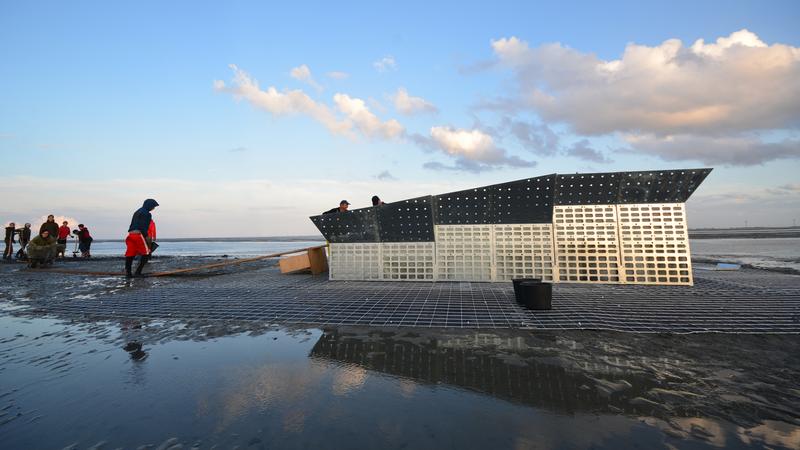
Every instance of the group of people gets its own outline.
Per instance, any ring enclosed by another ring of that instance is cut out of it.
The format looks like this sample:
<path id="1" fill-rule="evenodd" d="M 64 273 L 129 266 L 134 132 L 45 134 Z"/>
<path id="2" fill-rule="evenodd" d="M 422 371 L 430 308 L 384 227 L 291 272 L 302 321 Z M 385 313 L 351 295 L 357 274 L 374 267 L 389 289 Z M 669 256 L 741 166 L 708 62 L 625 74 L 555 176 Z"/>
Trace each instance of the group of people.
<path id="1" fill-rule="evenodd" d="M 10 223 L 5 229 L 5 247 L 3 258 L 7 260 L 14 259 L 14 244 L 19 243 L 21 247 L 16 254 L 17 260 L 27 260 L 32 268 L 50 266 L 56 258 L 65 256 L 68 239 L 75 237 L 78 241 L 78 247 L 83 257 L 91 257 L 90 251 L 92 238 L 87 227 L 83 224 L 79 224 L 77 230 L 70 230 L 69 223 L 65 220 L 60 227 L 56 222 L 54 215 L 49 215 L 46 222 L 41 225 L 37 236 L 31 239 L 31 224 L 27 222 L 23 228 L 16 228 L 15 223 Z M 126 245 L 125 258 L 125 274 L 128 278 L 143 277 L 143 269 L 150 259 L 154 250 L 158 247 L 156 241 L 156 225 L 152 218 L 152 212 L 159 204 L 153 199 L 146 199 L 141 207 L 134 212 L 125 241 Z M 139 262 L 135 271 L 133 271 L 133 262 L 139 256 Z"/>
<path id="2" fill-rule="evenodd" d="M 91 258 L 90 250 L 93 239 L 87 227 L 83 224 L 79 224 L 77 230 L 71 230 L 68 222 L 64 221 L 60 227 L 55 221 L 54 215 L 49 215 L 46 221 L 40 226 L 38 235 L 31 239 L 32 232 L 30 223 L 26 223 L 22 228 L 16 228 L 15 222 L 10 223 L 5 229 L 5 248 L 3 256 L 4 260 L 10 260 L 14 257 L 19 260 L 28 261 L 31 268 L 35 268 L 39 266 L 49 266 L 56 258 L 65 256 L 68 239 L 73 238 L 77 239 L 78 247 L 82 257 Z M 14 243 L 19 243 L 20 247 L 15 255 L 14 251 Z M 73 256 L 78 256 L 76 251 Z"/>
<path id="3" fill-rule="evenodd" d="M 350 204 L 347 200 L 341 200 L 339 206 L 323 212 L 323 214 L 331 214 L 339 212 L 347 212 Z M 374 195 L 371 200 L 372 200 L 372 206 L 379 206 L 385 204 L 377 195 Z"/>

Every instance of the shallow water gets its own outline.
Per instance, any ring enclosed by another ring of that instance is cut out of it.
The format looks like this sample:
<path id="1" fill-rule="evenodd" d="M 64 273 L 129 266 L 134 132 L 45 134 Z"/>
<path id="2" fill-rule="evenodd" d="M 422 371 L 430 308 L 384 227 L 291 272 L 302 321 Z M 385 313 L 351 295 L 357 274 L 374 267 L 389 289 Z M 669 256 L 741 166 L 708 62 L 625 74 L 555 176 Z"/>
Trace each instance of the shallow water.
<path id="1" fill-rule="evenodd" d="M 247 324 L 95 323 L 72 324 L 49 320 L 2 316 L 0 324 L 0 441 L 6 449 L 89 447 L 103 442 L 106 448 L 183 444 L 187 447 L 298 448 L 616 448 L 636 446 L 647 448 L 763 447 L 796 448 L 800 445 L 799 393 L 794 382 L 798 377 L 797 336 L 643 336 L 608 333 L 546 333 L 357 328 L 305 329 L 259 329 Z M 141 352 L 127 352 L 122 348 L 132 340 L 143 344 Z M 763 374 L 762 363 L 775 369 Z"/>
<path id="2" fill-rule="evenodd" d="M 696 239 L 691 241 L 691 250 L 693 257 L 751 265 L 758 268 L 769 269 L 789 269 L 800 273 L 800 238 L 767 238 L 745 239 Z"/>

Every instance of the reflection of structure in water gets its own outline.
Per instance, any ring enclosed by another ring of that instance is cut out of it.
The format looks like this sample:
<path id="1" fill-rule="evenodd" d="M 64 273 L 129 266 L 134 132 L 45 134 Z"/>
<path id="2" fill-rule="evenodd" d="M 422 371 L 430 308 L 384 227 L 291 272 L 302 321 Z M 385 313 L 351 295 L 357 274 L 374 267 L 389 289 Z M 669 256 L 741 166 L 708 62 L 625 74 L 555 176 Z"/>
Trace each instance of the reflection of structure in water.
<path id="1" fill-rule="evenodd" d="M 630 400 L 641 396 L 657 384 L 654 377 L 642 371 L 630 370 L 596 360 L 592 364 L 577 366 L 572 355 L 563 354 L 570 345 L 555 335 L 541 335 L 479 332 L 447 333 L 392 332 L 346 328 L 325 331 L 311 351 L 312 357 L 354 364 L 373 370 L 435 384 L 444 383 L 491 395 L 503 399 L 562 412 L 610 411 L 637 414 L 650 414 L 653 405 L 638 405 Z"/>

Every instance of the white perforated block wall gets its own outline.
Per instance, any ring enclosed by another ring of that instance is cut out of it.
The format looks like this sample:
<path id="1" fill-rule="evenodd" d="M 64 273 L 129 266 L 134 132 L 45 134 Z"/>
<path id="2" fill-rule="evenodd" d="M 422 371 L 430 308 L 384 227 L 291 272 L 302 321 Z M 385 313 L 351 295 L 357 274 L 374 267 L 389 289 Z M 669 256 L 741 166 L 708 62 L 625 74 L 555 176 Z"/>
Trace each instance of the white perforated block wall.
<path id="1" fill-rule="evenodd" d="M 434 281 L 435 276 L 435 242 L 409 242 L 405 243 L 381 243 L 382 261 L 382 280 Z"/>
<path id="2" fill-rule="evenodd" d="M 476 281 L 492 281 L 493 277 L 492 265 L 493 251 L 492 225 L 435 225 L 437 280 Z"/>
<path id="3" fill-rule="evenodd" d="M 329 271 L 329 278 L 332 280 L 380 280 L 382 275 L 381 244 L 377 243 L 330 243 Z"/>
<path id="4" fill-rule="evenodd" d="M 671 204 L 639 204 L 617 205 L 619 225 L 619 234 L 621 253 L 621 270 L 623 282 L 641 284 L 672 284 L 689 285 L 693 284 L 689 243 L 685 207 L 683 203 Z"/>
<path id="5" fill-rule="evenodd" d="M 617 212 L 616 205 L 562 205 L 554 207 L 554 240 L 557 280 L 561 282 L 620 283 L 619 268 L 620 255 L 617 234 Z"/>
<path id="6" fill-rule="evenodd" d="M 495 274 L 494 281 L 505 281 L 517 278 L 539 278 L 546 281 L 554 281 L 553 258 L 553 224 L 507 224 L 507 225 L 493 225 L 494 243 L 494 257 Z"/>

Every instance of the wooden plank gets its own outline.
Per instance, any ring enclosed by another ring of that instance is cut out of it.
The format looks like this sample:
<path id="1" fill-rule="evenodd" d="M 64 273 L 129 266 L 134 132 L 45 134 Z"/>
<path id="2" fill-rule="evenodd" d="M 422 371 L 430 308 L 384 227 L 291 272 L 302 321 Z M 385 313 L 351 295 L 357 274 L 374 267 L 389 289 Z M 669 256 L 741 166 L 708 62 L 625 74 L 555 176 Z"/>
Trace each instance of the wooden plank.
<path id="1" fill-rule="evenodd" d="M 307 252 L 310 263 L 311 270 L 312 274 L 317 275 L 328 271 L 328 267 L 327 258 L 325 254 L 324 248 L 318 248 L 310 248 Z"/>
<path id="2" fill-rule="evenodd" d="M 311 264 L 308 252 L 302 254 L 296 255 L 285 256 L 279 260 L 279 264 L 281 273 L 290 273 L 305 270 L 311 270 Z"/>

